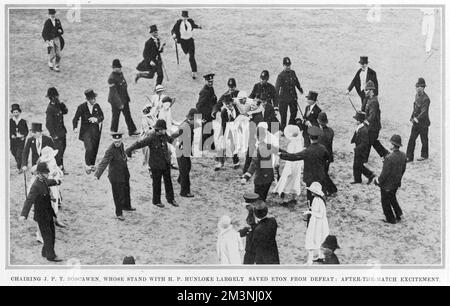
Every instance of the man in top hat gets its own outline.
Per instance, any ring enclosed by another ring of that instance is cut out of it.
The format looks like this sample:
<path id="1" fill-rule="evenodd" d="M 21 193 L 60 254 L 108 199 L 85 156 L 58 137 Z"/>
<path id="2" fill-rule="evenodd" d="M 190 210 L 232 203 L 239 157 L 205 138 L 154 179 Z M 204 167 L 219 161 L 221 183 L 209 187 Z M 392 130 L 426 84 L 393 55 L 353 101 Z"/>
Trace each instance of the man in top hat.
<path id="1" fill-rule="evenodd" d="M 266 69 L 261 72 L 260 78 L 260 82 L 256 83 L 253 88 L 251 94 L 250 92 L 249 98 L 253 99 L 257 98 L 259 99 L 263 93 L 264 93 L 271 104 L 278 110 L 278 105 L 277 94 L 274 86 L 268 82 L 269 78 L 269 73 Z"/>
<path id="2" fill-rule="evenodd" d="M 56 18 L 56 9 L 48 9 L 49 18 L 45 21 L 42 33 L 42 36 L 47 45 L 48 57 L 48 65 L 50 69 L 56 72 L 60 71 L 61 50 L 62 51 L 64 47 L 64 41 L 63 36 L 64 32 L 60 20 Z"/>
<path id="3" fill-rule="evenodd" d="M 137 65 L 137 70 L 142 72 L 136 74 L 135 83 L 140 77 L 152 79 L 155 73 L 157 74 L 156 85 L 162 84 L 163 79 L 164 75 L 163 74 L 161 52 L 162 54 L 165 44 L 164 42 L 162 45 L 158 34 L 158 30 L 156 25 L 150 25 L 150 38 L 146 41 L 143 53 L 143 61 Z"/>
<path id="4" fill-rule="evenodd" d="M 121 70 L 122 66 L 119 59 L 114 59 L 112 63 L 112 70 L 113 70 L 108 79 L 109 89 L 108 101 L 111 105 L 112 109 L 112 115 L 110 132 L 117 132 L 119 124 L 120 114 L 122 111 L 127 125 L 128 131 L 130 136 L 135 136 L 139 135 L 139 134 L 131 116 L 129 104 L 130 100 L 127 89 L 127 83 Z"/>
<path id="5" fill-rule="evenodd" d="M 53 140 L 49 137 L 42 134 L 42 123 L 32 123 L 31 128 L 31 137 L 27 138 L 22 155 L 22 170 L 26 171 L 27 169 L 28 162 L 30 151 L 31 150 L 32 167 L 34 166 L 41 155 L 41 151 L 44 147 L 49 146 L 54 148 Z"/>
<path id="6" fill-rule="evenodd" d="M 366 117 L 364 123 L 368 125 L 369 137 L 370 146 L 374 148 L 380 157 L 384 157 L 385 155 L 389 153 L 380 142 L 378 139 L 381 128 L 381 114 L 380 107 L 377 96 L 375 95 L 376 87 L 372 81 L 368 81 L 366 85 L 365 94 L 365 111 Z"/>
<path id="7" fill-rule="evenodd" d="M 306 98 L 307 105 L 303 114 L 304 115 L 303 120 L 297 119 L 297 124 L 303 132 L 304 142 L 305 147 L 309 146 L 310 140 L 308 132 L 308 128 L 312 126 L 320 126 L 317 120 L 319 113 L 323 110 L 318 106 L 317 101 L 318 93 L 314 91 L 309 91 L 308 95 L 304 98 Z"/>
<path id="8" fill-rule="evenodd" d="M 152 203 L 161 208 L 165 207 L 161 202 L 161 178 L 163 178 L 165 187 L 167 202 L 173 206 L 178 207 L 176 200 L 175 202 L 173 187 L 171 179 L 171 156 L 167 144 L 173 142 L 173 138 L 167 135 L 167 128 L 166 123 L 163 119 L 158 119 L 153 129 L 147 137 L 141 140 L 139 140 L 126 149 L 127 156 L 131 157 L 133 151 L 147 146 L 149 149 L 149 159 L 148 163 L 152 177 L 153 196 Z"/>
<path id="9" fill-rule="evenodd" d="M 217 112 L 221 112 L 224 106 L 224 101 L 231 99 L 234 103 L 234 99 L 237 98 L 238 94 L 239 94 L 239 90 L 236 89 L 237 85 L 236 84 L 236 80 L 233 78 L 229 78 L 227 83 L 228 89 L 219 99 L 217 104 L 214 106 L 212 114 L 215 119 L 215 117 Z"/>
<path id="10" fill-rule="evenodd" d="M 357 126 L 356 130 L 350 142 L 355 144 L 354 152 L 353 173 L 354 180 L 349 184 L 358 184 L 362 183 L 361 175 L 367 176 L 369 185 L 375 177 L 374 173 L 365 166 L 364 164 L 368 162 L 369 155 L 370 151 L 370 147 L 369 134 L 368 126 L 364 124 L 365 116 L 364 112 L 357 112 L 353 118 L 356 120 Z"/>
<path id="11" fill-rule="evenodd" d="M 248 225 L 240 230 L 239 229 L 239 233 L 241 237 L 246 237 L 245 252 L 243 262 L 243 264 L 255 264 L 255 252 L 253 246 L 253 230 L 256 225 L 256 222 L 254 212 L 254 208 L 252 203 L 255 203 L 259 199 L 259 195 L 255 193 L 250 192 L 243 195 L 245 201 L 244 205 L 248 212 L 246 219 Z"/>
<path id="12" fill-rule="evenodd" d="M 320 112 L 317 119 L 321 133 L 319 137 L 319 143 L 325 146 L 330 154 L 330 158 L 325 168 L 326 173 L 326 177 L 324 183 L 324 189 L 326 195 L 334 195 L 337 191 L 337 187 L 331 179 L 329 175 L 329 169 L 330 165 L 334 160 L 333 147 L 334 133 L 333 129 L 328 126 L 328 120 L 326 112 Z"/>
<path id="13" fill-rule="evenodd" d="M 214 78 L 215 74 L 210 73 L 203 76 L 205 80 L 205 84 L 201 91 L 200 90 L 198 101 L 196 105 L 196 109 L 202 116 L 203 123 L 202 126 L 202 149 L 207 149 L 203 147 L 205 142 L 209 137 L 213 135 L 212 125 L 211 123 L 213 119 L 212 114 L 214 108 L 217 102 L 217 97 L 215 94 L 213 86 L 214 82 Z M 212 144 L 210 149 L 214 149 L 214 145 Z"/>
<path id="14" fill-rule="evenodd" d="M 84 142 L 85 152 L 85 170 L 88 175 L 95 170 L 96 157 L 98 152 L 99 145 L 102 127 L 102 123 L 104 119 L 104 115 L 100 105 L 96 103 L 96 99 L 97 95 L 93 89 L 88 89 L 84 92 L 86 99 L 86 101 L 78 106 L 74 117 L 72 121 L 73 126 L 73 130 L 76 134 L 78 131 L 78 123 L 81 118 L 81 125 L 79 133 L 79 139 Z"/>
<path id="15" fill-rule="evenodd" d="M 300 160 L 304 160 L 303 180 L 307 188 L 314 182 L 319 182 L 323 187 L 326 176 L 326 166 L 329 162 L 331 158 L 330 154 L 324 145 L 319 143 L 319 137 L 321 134 L 320 128 L 316 126 L 311 126 L 307 129 L 310 145 L 300 152 L 292 154 L 283 152 L 280 154 L 280 158 L 284 160 L 295 161 Z M 307 192 L 307 199 L 311 204 L 313 197 L 309 189 Z"/>
<path id="16" fill-rule="evenodd" d="M 392 152 L 384 159 L 382 171 L 379 177 L 375 179 L 375 184 L 380 187 L 381 195 L 381 199 L 383 212 L 386 218 L 385 222 L 393 224 L 400 221 L 403 214 L 396 197 L 396 193 L 399 187 L 401 187 L 401 180 L 406 168 L 406 154 L 400 151 L 399 149 L 402 145 L 401 137 L 395 134 L 391 137 L 390 141 L 392 145 L 391 150 Z"/>
<path id="17" fill-rule="evenodd" d="M 62 182 L 48 179 L 49 171 L 48 167 L 46 163 L 38 163 L 36 170 L 37 176 L 30 189 L 23 206 L 20 219 L 23 221 L 27 219 L 32 206 L 34 203 L 34 219 L 38 224 L 39 229 L 43 239 L 43 246 L 41 254 L 44 257 L 49 261 L 55 262 L 59 262 L 63 261 L 55 255 L 54 245 L 55 247 L 55 223 L 54 219 L 56 215 L 52 207 L 49 187 L 58 185 Z"/>
<path id="18" fill-rule="evenodd" d="M 24 148 L 25 142 L 27 136 L 29 131 L 28 126 L 26 121 L 20 117 L 22 112 L 19 104 L 11 104 L 11 117 L 9 121 L 9 129 L 10 145 L 10 149 L 12 154 L 15 159 L 19 175 L 23 172 L 22 167 L 22 153 Z"/>
<path id="19" fill-rule="evenodd" d="M 361 99 L 362 105 L 361 111 L 365 112 L 364 101 L 365 95 L 366 85 L 368 81 L 372 81 L 375 87 L 374 91 L 376 96 L 378 96 L 378 82 L 376 72 L 372 69 L 368 67 L 368 56 L 361 56 L 359 63 L 361 67 L 356 73 L 348 88 L 347 89 L 346 94 L 348 95 L 353 88 L 355 88 L 357 92 Z"/>
<path id="20" fill-rule="evenodd" d="M 276 111 L 272 104 L 270 102 L 270 98 L 264 93 L 262 94 L 261 94 L 259 99 L 258 102 L 260 105 L 261 112 L 255 114 L 253 119 L 257 122 L 266 122 L 268 126 L 268 131 L 274 134 L 277 130 L 278 132 L 279 125 L 279 121 L 276 115 Z M 261 120 L 258 120 L 257 116 L 261 116 Z"/>
<path id="21" fill-rule="evenodd" d="M 275 86 L 281 119 L 281 125 L 280 130 L 283 131 L 286 125 L 288 106 L 290 110 L 290 118 L 288 124 L 295 124 L 295 120 L 297 115 L 298 109 L 296 87 L 300 93 L 303 94 L 303 90 L 297 77 L 295 71 L 291 69 L 291 62 L 288 56 L 283 59 L 283 64 L 284 70 L 278 75 L 277 80 Z"/>
<path id="22" fill-rule="evenodd" d="M 337 240 L 336 236 L 332 235 L 328 235 L 325 240 L 321 245 L 321 252 L 323 253 L 324 257 L 323 261 L 318 263 L 323 264 L 340 264 L 338 257 L 334 254 L 335 250 L 340 248 L 337 242 Z"/>
<path id="23" fill-rule="evenodd" d="M 195 45 L 193 37 L 193 29 L 202 29 L 202 27 L 196 24 L 193 19 L 188 17 L 188 11 L 184 10 L 181 16 L 182 18 L 177 20 L 171 31 L 172 36 L 176 43 L 180 44 L 182 49 L 185 54 L 189 54 L 189 61 L 192 73 L 192 78 L 196 80 L 197 72 L 197 64 L 195 58 Z"/>
<path id="24" fill-rule="evenodd" d="M 94 176 L 98 179 L 100 178 L 107 166 L 108 166 L 108 177 L 111 184 L 115 208 L 116 218 L 121 221 L 126 220 L 123 216 L 123 210 L 128 211 L 133 211 L 136 209 L 131 206 L 130 193 L 130 187 L 129 180 L 130 176 L 127 164 L 127 158 L 122 141 L 122 133 L 116 132 L 111 133 L 113 142 L 106 151 L 103 158 L 99 164 Z"/>
<path id="25" fill-rule="evenodd" d="M 49 132 L 54 144 L 54 148 L 59 151 L 55 158 L 57 164 L 63 171 L 65 176 L 67 173 L 64 167 L 63 157 L 66 147 L 66 136 L 67 132 L 66 128 L 64 124 L 64 117 L 68 112 L 67 106 L 59 100 L 59 93 L 55 87 L 48 88 L 46 97 L 48 97 L 50 101 L 47 108 L 46 113 L 46 127 Z"/>
<path id="26" fill-rule="evenodd" d="M 422 142 L 421 157 L 416 160 L 421 161 L 428 159 L 429 150 L 428 145 L 428 131 L 430 124 L 429 116 L 429 112 L 430 100 L 428 96 L 424 91 L 426 84 L 424 78 L 419 78 L 416 84 L 416 92 L 415 100 L 413 106 L 413 111 L 410 119 L 412 126 L 407 148 L 407 162 L 412 162 L 414 159 L 414 153 L 417 136 L 418 138 L 419 134 Z"/>

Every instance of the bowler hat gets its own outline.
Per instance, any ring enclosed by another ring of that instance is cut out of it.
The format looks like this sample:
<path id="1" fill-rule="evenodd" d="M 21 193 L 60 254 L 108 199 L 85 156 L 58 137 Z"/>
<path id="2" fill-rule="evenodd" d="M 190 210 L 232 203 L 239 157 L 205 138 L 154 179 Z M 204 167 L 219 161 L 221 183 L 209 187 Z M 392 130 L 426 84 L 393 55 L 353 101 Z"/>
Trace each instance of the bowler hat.
<path id="1" fill-rule="evenodd" d="M 321 247 L 326 248 L 333 250 L 338 249 L 340 248 L 337 242 L 337 240 L 336 236 L 332 235 L 328 235 L 325 240 L 322 244 Z"/>
<path id="2" fill-rule="evenodd" d="M 112 132 L 111 135 L 112 139 L 117 140 L 122 139 L 122 137 L 123 133 L 121 132 Z"/>
<path id="3" fill-rule="evenodd" d="M 259 199 L 255 201 L 254 206 L 254 213 L 256 217 L 260 219 L 266 216 L 268 212 L 268 208 L 266 204 L 262 199 Z"/>
<path id="4" fill-rule="evenodd" d="M 48 88 L 46 96 L 47 97 L 51 98 L 54 97 L 58 96 L 59 94 L 56 88 L 55 87 L 52 87 Z"/>
<path id="5" fill-rule="evenodd" d="M 180 16 L 188 18 L 189 16 L 188 15 L 188 11 L 184 10 L 182 11 L 182 15 Z"/>
<path id="6" fill-rule="evenodd" d="M 316 137 L 320 136 L 321 132 L 321 129 L 318 127 L 313 125 L 309 127 L 308 127 L 307 131 L 309 136 Z"/>
<path id="7" fill-rule="evenodd" d="M 317 101 L 318 93 L 314 91 L 309 91 L 308 96 L 307 94 L 306 99 L 314 101 Z"/>
<path id="8" fill-rule="evenodd" d="M 256 201 L 257 199 L 258 201 L 259 196 L 258 194 L 251 192 L 247 193 L 245 193 L 244 196 L 243 196 L 246 203 L 252 203 Z"/>
<path id="9" fill-rule="evenodd" d="M 19 110 L 17 111 L 22 112 L 19 104 L 12 104 L 11 107 L 11 112 L 14 112 L 15 110 Z"/>
<path id="10" fill-rule="evenodd" d="M 196 108 L 191 108 L 186 116 L 187 119 L 192 120 L 193 120 L 195 115 L 199 113 L 198 112 Z"/>
<path id="11" fill-rule="evenodd" d="M 215 75 L 216 74 L 210 73 L 203 76 L 203 77 L 206 81 L 213 80 Z"/>
<path id="12" fill-rule="evenodd" d="M 401 137 L 400 135 L 395 134 L 391 137 L 390 142 L 393 144 L 399 147 L 401 147 L 402 146 L 402 142 Z"/>
<path id="13" fill-rule="evenodd" d="M 320 112 L 318 116 L 317 120 L 319 124 L 327 124 L 328 122 L 327 116 L 325 112 Z"/>
<path id="14" fill-rule="evenodd" d="M 376 89 L 375 86 L 374 82 L 370 80 L 366 83 L 366 85 L 365 89 L 368 90 L 374 90 Z"/>
<path id="15" fill-rule="evenodd" d="M 233 88 L 234 88 L 238 85 L 236 85 L 236 80 L 233 78 L 229 78 L 228 83 L 227 82 L 228 87 Z"/>
<path id="16" fill-rule="evenodd" d="M 357 112 L 353 118 L 360 122 L 363 122 L 365 119 L 365 113 L 363 112 Z"/>
<path id="17" fill-rule="evenodd" d="M 318 182 L 314 182 L 308 187 L 305 188 L 307 189 L 313 193 L 323 197 L 324 195 L 324 194 L 322 190 L 322 185 Z"/>
<path id="18" fill-rule="evenodd" d="M 283 65 L 286 66 L 290 66 L 291 64 L 290 58 L 288 57 L 284 57 L 283 60 Z"/>
<path id="19" fill-rule="evenodd" d="M 155 124 L 154 127 L 155 130 L 166 130 L 167 128 L 166 121 L 162 119 L 158 119 Z"/>
<path id="20" fill-rule="evenodd" d="M 32 123 L 31 127 L 31 131 L 34 132 L 42 132 L 42 124 L 40 123 Z"/>
<path id="21" fill-rule="evenodd" d="M 56 10 L 54 9 L 48 9 L 48 13 L 49 15 L 53 15 L 56 14 Z"/>
<path id="22" fill-rule="evenodd" d="M 122 66 L 119 59 L 114 59 L 112 63 L 112 68 L 122 68 Z"/>
<path id="23" fill-rule="evenodd" d="M 263 70 L 261 73 L 260 78 L 263 80 L 268 80 L 269 78 L 269 72 L 267 70 Z"/>
<path id="24" fill-rule="evenodd" d="M 135 258 L 132 256 L 126 256 L 123 260 L 123 264 L 126 265 L 134 265 L 135 263 Z"/>
<path id="25" fill-rule="evenodd" d="M 151 25 L 150 28 L 150 33 L 157 32 L 158 30 L 156 25 Z"/>
<path id="26" fill-rule="evenodd" d="M 87 100 L 92 99 L 96 97 L 97 97 L 97 95 L 94 91 L 93 89 L 86 89 L 84 93 L 86 97 Z"/>
<path id="27" fill-rule="evenodd" d="M 368 57 L 366 56 L 360 56 L 360 58 L 359 63 L 362 64 L 368 64 Z"/>
<path id="28" fill-rule="evenodd" d="M 424 87 L 422 88 L 426 87 L 426 84 L 424 78 L 420 77 L 417 82 L 416 85 L 416 87 Z"/>
<path id="29" fill-rule="evenodd" d="M 41 173 L 48 173 L 50 172 L 48 167 L 47 163 L 43 162 L 39 162 L 41 163 L 38 163 L 36 168 L 36 172 Z"/>

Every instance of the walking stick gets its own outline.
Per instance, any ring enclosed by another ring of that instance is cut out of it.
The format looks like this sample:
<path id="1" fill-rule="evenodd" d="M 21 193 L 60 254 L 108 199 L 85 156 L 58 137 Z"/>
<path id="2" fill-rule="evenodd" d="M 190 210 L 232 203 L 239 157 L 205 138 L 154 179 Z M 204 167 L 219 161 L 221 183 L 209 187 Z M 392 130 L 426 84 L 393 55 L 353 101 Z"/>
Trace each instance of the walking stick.
<path id="1" fill-rule="evenodd" d="M 24 179 L 25 194 L 25 199 L 27 196 L 27 184 L 26 171 L 23 171 Z"/>
<path id="2" fill-rule="evenodd" d="M 348 99 L 355 111 L 355 112 L 359 112 L 358 111 L 355 107 L 349 95 L 348 98 Z"/>
<path id="3" fill-rule="evenodd" d="M 161 58 L 161 63 L 164 73 L 167 77 L 167 81 L 170 81 L 169 78 L 168 74 L 162 60 L 162 56 Z"/>
<path id="4" fill-rule="evenodd" d="M 177 65 L 179 65 L 179 57 L 178 48 L 177 44 L 178 46 L 177 40 L 174 40 L 175 44 L 176 57 L 177 61 Z"/>

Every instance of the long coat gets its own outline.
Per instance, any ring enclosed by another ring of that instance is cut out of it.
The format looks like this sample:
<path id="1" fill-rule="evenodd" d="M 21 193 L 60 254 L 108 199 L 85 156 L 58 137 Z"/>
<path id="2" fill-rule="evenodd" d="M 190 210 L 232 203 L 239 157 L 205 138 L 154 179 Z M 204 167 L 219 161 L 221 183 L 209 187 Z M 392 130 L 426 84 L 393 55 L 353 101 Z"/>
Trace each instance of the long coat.
<path id="1" fill-rule="evenodd" d="M 364 125 L 356 130 L 350 142 L 355 144 L 354 152 L 355 154 L 355 158 L 359 158 L 360 159 L 365 163 L 367 162 L 369 157 L 370 151 L 370 147 L 368 131 L 368 126 Z"/>
<path id="2" fill-rule="evenodd" d="M 272 157 L 273 151 L 273 147 L 263 142 L 259 143 L 257 148 L 256 157 L 253 157 L 249 168 L 247 172 L 250 176 L 254 174 L 255 175 L 254 180 L 254 184 L 256 185 L 271 184 L 274 180 L 274 174 Z"/>
<path id="3" fill-rule="evenodd" d="M 92 114 L 90 113 L 88 105 L 89 102 L 86 102 L 79 105 L 76 112 L 72 122 L 73 124 L 73 129 L 76 129 L 78 125 L 78 122 L 81 118 L 81 125 L 79 135 L 79 139 L 83 141 L 88 138 L 92 138 L 99 139 L 100 137 L 102 126 L 101 124 L 104 119 L 104 115 L 102 110 L 99 104 L 94 104 L 92 110 Z M 98 122 L 94 123 L 89 122 L 89 118 L 96 117 Z"/>
<path id="4" fill-rule="evenodd" d="M 68 113 L 67 107 L 64 103 L 57 101 L 51 101 L 48 106 L 46 112 L 46 127 L 50 134 L 53 139 L 56 137 L 64 137 L 67 132 L 66 128 L 64 124 L 64 115 Z"/>
<path id="5" fill-rule="evenodd" d="M 43 27 L 42 36 L 45 42 L 46 41 L 53 40 L 54 38 L 59 37 L 60 41 L 61 51 L 62 51 L 65 45 L 65 42 L 62 36 L 64 33 L 60 20 L 57 18 L 55 18 L 55 26 L 53 26 L 53 24 L 50 18 L 48 18 L 45 22 Z M 59 33 L 58 30 L 62 30 Z"/>
<path id="6" fill-rule="evenodd" d="M 334 161 L 333 146 L 334 133 L 333 129 L 327 126 L 323 126 L 321 135 L 319 137 L 319 143 L 325 146 L 330 154 L 330 160 L 328 161 L 332 162 Z"/>
<path id="7" fill-rule="evenodd" d="M 367 99 L 367 103 L 365 107 L 365 113 L 366 113 L 365 117 L 369 124 L 369 131 L 379 131 L 381 128 L 381 112 L 380 107 L 377 96 L 373 96 L 372 98 L 365 98 Z"/>
<path id="8" fill-rule="evenodd" d="M 395 150 L 384 159 L 382 171 L 378 179 L 378 181 L 380 188 L 389 191 L 393 191 L 399 188 L 401 184 L 402 177 L 406 169 L 406 157 L 405 153 L 398 150 Z"/>
<path id="9" fill-rule="evenodd" d="M 176 36 L 177 41 L 179 42 L 181 38 L 180 31 L 180 26 L 183 21 L 183 19 L 178 19 L 174 25 L 171 31 L 172 36 L 174 33 Z M 200 28 L 194 21 L 193 19 L 189 18 L 186 20 L 191 24 L 191 28 L 194 29 Z"/>
<path id="10" fill-rule="evenodd" d="M 213 119 L 211 114 L 212 114 L 213 109 L 217 102 L 217 96 L 215 95 L 214 88 L 207 85 L 205 85 L 202 89 L 199 94 L 198 103 L 197 101 L 196 107 L 197 111 L 202 114 L 202 119 L 206 120 L 206 122 L 211 122 Z"/>
<path id="11" fill-rule="evenodd" d="M 106 151 L 104 156 L 99 164 L 97 169 L 94 175 L 99 179 L 108 165 L 108 177 L 110 181 L 116 183 L 125 182 L 129 181 L 130 176 L 127 164 L 127 157 L 125 153 L 123 144 L 119 147 L 117 147 L 112 143 Z"/>
<path id="12" fill-rule="evenodd" d="M 274 217 L 267 217 L 260 220 L 255 227 L 253 231 L 253 246 L 255 254 L 255 264 L 280 264 L 278 249 L 276 241 L 277 223 Z"/>
<path id="13" fill-rule="evenodd" d="M 37 151 L 36 144 L 36 139 L 33 137 L 29 137 L 26 141 L 24 149 L 22 155 L 22 165 L 25 166 L 28 164 L 28 160 L 30 151 L 31 149 L 32 157 L 32 165 L 35 165 L 40 156 Z M 53 140 L 49 137 L 42 134 L 42 138 L 41 151 L 44 147 L 48 146 L 53 148 L 54 146 Z"/>
<path id="14" fill-rule="evenodd" d="M 29 132 L 28 126 L 26 120 L 21 118 L 17 125 L 16 122 L 11 118 L 10 117 L 9 126 L 9 130 L 10 142 L 18 140 L 17 135 L 18 133 L 22 135 L 20 138 L 21 141 L 25 141 L 26 138 Z M 12 136 L 14 136 L 17 138 L 12 138 Z"/>
<path id="15" fill-rule="evenodd" d="M 55 213 L 52 207 L 51 200 L 50 191 L 49 187 L 59 185 L 55 180 L 47 179 L 43 178 L 45 177 L 38 176 L 33 183 L 24 203 L 21 215 L 26 218 L 28 217 L 30 210 L 34 202 L 34 220 L 38 222 L 44 221 L 49 221 L 56 217 Z"/>
<path id="16" fill-rule="evenodd" d="M 360 74 L 362 70 L 361 67 L 356 73 L 354 78 L 352 80 L 348 88 L 348 91 L 351 91 L 354 86 L 358 94 L 363 99 L 365 95 L 365 91 L 361 91 L 361 85 Z M 375 86 L 375 90 L 374 92 L 377 97 L 378 93 L 378 82 L 376 73 L 373 69 L 369 68 L 366 69 L 368 69 L 366 79 L 366 83 L 370 80 L 374 82 Z"/>
<path id="17" fill-rule="evenodd" d="M 293 100 L 297 100 L 296 87 L 303 95 L 303 90 L 298 79 L 294 70 L 283 70 L 278 76 L 275 85 L 275 89 L 278 96 L 279 103 L 283 101 L 288 102 Z"/>
<path id="18" fill-rule="evenodd" d="M 161 62 L 161 42 L 159 38 L 158 37 L 156 41 L 152 38 L 151 38 L 146 41 L 144 48 L 143 55 L 144 59 L 139 63 L 136 69 L 140 71 L 150 71 L 154 73 L 156 70 L 155 66 L 151 66 L 150 63 L 152 60 L 158 66 Z"/>
<path id="19" fill-rule="evenodd" d="M 122 109 L 124 105 L 130 101 L 130 98 L 128 94 L 127 87 L 127 83 L 122 72 L 115 72 L 113 71 L 110 75 L 108 79 L 109 89 L 108 101 L 112 107 L 118 109 Z"/>
<path id="20" fill-rule="evenodd" d="M 430 126 L 429 112 L 430 100 L 427 94 L 425 92 L 421 95 L 417 94 L 416 95 L 413 107 L 413 111 L 410 118 L 412 121 L 415 117 L 418 121 L 418 123 L 413 123 L 421 126 L 426 127 Z"/>

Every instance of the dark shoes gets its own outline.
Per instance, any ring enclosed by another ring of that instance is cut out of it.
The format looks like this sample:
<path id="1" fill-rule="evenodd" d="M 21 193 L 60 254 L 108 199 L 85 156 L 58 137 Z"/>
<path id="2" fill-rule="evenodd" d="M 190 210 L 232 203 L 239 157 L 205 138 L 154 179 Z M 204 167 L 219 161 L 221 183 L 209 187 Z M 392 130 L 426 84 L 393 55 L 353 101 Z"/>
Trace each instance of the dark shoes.
<path id="1" fill-rule="evenodd" d="M 424 161 L 428 159 L 427 157 L 421 157 L 416 160 L 418 161 Z"/>
<path id="2" fill-rule="evenodd" d="M 177 202 L 174 200 L 170 201 L 168 201 L 168 203 L 175 207 L 178 207 L 179 206 Z"/>
<path id="3" fill-rule="evenodd" d="M 165 207 L 164 204 L 160 203 L 156 203 L 158 204 L 153 204 L 156 206 L 161 208 Z"/>
<path id="4" fill-rule="evenodd" d="M 55 225 L 61 228 L 65 228 L 67 226 L 65 224 L 57 220 L 55 221 Z"/>
<path id="5" fill-rule="evenodd" d="M 360 184 L 363 182 L 359 181 L 353 181 L 349 183 L 353 185 L 354 184 Z"/>
<path id="6" fill-rule="evenodd" d="M 132 207 L 128 207 L 130 208 L 124 208 L 121 210 L 128 211 L 136 211 L 136 208 Z"/>
<path id="7" fill-rule="evenodd" d="M 56 256 L 57 257 L 51 258 L 47 258 L 48 261 L 55 262 L 62 262 L 63 260 Z"/>
<path id="8" fill-rule="evenodd" d="M 396 224 L 396 221 L 388 221 L 384 219 L 381 220 L 385 223 L 394 224 Z"/>
<path id="9" fill-rule="evenodd" d="M 140 134 L 137 130 L 128 134 L 130 135 L 128 136 L 139 136 Z"/>
<path id="10" fill-rule="evenodd" d="M 125 218 L 122 216 L 117 216 L 117 219 L 121 221 L 125 221 Z"/>
<path id="11" fill-rule="evenodd" d="M 186 194 L 180 194 L 181 197 L 191 198 L 195 196 L 194 195 L 190 193 Z"/>
<path id="12" fill-rule="evenodd" d="M 376 176 L 375 175 L 371 175 L 373 176 L 370 176 L 368 180 L 367 185 L 370 185 Z"/>

